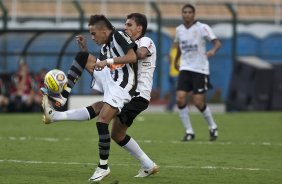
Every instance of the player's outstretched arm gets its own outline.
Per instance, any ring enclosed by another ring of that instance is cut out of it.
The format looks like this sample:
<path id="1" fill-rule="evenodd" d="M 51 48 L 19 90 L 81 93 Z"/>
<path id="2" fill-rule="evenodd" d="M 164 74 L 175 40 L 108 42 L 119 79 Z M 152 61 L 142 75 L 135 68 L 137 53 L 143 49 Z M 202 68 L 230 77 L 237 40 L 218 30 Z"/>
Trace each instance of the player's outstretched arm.
<path id="1" fill-rule="evenodd" d="M 76 38 L 76 41 L 77 43 L 80 47 L 82 51 L 87 52 L 88 52 L 88 49 L 86 39 L 83 35 L 78 35 L 74 38 Z"/>

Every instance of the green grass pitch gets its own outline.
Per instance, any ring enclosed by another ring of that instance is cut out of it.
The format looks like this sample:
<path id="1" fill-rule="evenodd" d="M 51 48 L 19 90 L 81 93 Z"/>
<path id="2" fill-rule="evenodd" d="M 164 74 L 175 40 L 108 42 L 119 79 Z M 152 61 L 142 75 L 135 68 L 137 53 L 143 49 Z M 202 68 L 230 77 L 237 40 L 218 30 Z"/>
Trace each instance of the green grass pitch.
<path id="1" fill-rule="evenodd" d="M 213 114 L 219 126 L 219 139 L 215 142 L 208 142 L 209 136 L 207 126 L 202 116 L 198 113 L 190 114 L 196 136 L 196 140 L 192 142 L 181 142 L 184 131 L 181 123 L 176 113 L 161 113 L 143 114 L 138 117 L 127 133 L 137 140 L 143 149 L 161 168 L 161 172 L 148 178 L 134 178 L 140 166 L 136 160 L 112 141 L 109 163 L 112 173 L 102 181 L 103 184 L 183 184 L 282 184 L 282 112 L 253 112 L 251 113 L 237 113 Z M 0 184 L 89 184 L 88 179 L 92 174 L 97 165 L 98 159 L 97 133 L 95 120 L 82 122 L 62 122 L 46 125 L 41 122 L 41 114 L 0 114 Z"/>

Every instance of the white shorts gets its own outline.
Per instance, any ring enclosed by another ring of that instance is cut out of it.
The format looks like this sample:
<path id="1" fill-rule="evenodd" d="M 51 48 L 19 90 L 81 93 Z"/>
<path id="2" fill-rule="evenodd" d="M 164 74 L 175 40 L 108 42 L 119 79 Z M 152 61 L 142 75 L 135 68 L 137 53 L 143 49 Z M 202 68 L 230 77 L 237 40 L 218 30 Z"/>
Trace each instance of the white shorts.
<path id="1" fill-rule="evenodd" d="M 92 89 L 96 90 L 102 93 L 104 93 L 103 84 L 104 81 L 105 83 L 105 77 L 109 71 L 108 67 L 105 67 L 104 69 L 100 71 L 96 71 L 94 70 L 93 74 L 93 78 L 91 86 L 92 86 Z"/>
<path id="2" fill-rule="evenodd" d="M 101 92 L 104 93 L 103 96 L 103 102 L 107 103 L 113 107 L 118 108 L 119 112 L 120 112 L 124 105 L 130 101 L 132 97 L 130 96 L 129 92 L 115 83 L 110 74 L 110 71 L 108 67 L 106 67 L 101 71 L 94 71 L 93 76 L 95 80 L 95 82 L 93 86 L 92 84 L 92 88 Z"/>

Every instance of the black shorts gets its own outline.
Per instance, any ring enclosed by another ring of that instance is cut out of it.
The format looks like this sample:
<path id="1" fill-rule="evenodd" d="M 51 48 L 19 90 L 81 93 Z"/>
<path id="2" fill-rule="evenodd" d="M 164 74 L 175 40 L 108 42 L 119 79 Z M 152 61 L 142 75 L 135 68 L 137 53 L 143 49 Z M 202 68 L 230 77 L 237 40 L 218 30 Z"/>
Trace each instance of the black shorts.
<path id="1" fill-rule="evenodd" d="M 142 97 L 133 97 L 129 103 L 125 104 L 120 113 L 118 116 L 121 122 L 122 123 L 129 127 L 130 127 L 133 122 L 133 121 L 136 117 L 136 116 L 146 109 L 147 109 L 149 105 L 149 101 Z"/>
<path id="2" fill-rule="evenodd" d="M 201 94 L 206 92 L 207 90 L 212 88 L 212 86 L 210 83 L 209 76 L 204 74 L 199 73 L 190 71 L 182 70 L 179 75 L 178 80 L 177 86 L 177 90 L 180 90 L 188 92 L 193 91 L 194 94 Z"/>

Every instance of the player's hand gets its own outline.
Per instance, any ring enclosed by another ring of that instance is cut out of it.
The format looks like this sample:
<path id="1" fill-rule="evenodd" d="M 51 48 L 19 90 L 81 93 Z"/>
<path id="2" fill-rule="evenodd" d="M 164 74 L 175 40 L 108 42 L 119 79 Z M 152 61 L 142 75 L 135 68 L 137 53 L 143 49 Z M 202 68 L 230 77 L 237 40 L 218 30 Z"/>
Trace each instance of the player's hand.
<path id="1" fill-rule="evenodd" d="M 77 43 L 83 51 L 88 51 L 86 40 L 86 38 L 82 35 L 78 35 L 74 38 L 76 38 L 76 41 Z"/>
<path id="2" fill-rule="evenodd" d="M 211 50 L 207 52 L 206 55 L 208 58 L 213 57 L 215 54 L 216 53 L 212 50 Z"/>
<path id="3" fill-rule="evenodd" d="M 175 69 L 178 71 L 179 71 L 180 66 L 179 65 L 176 61 L 174 64 Z"/>
<path id="4" fill-rule="evenodd" d="M 94 64 L 94 68 L 96 71 L 100 71 L 107 65 L 107 61 L 106 60 L 102 60 L 102 61 L 97 62 Z"/>

